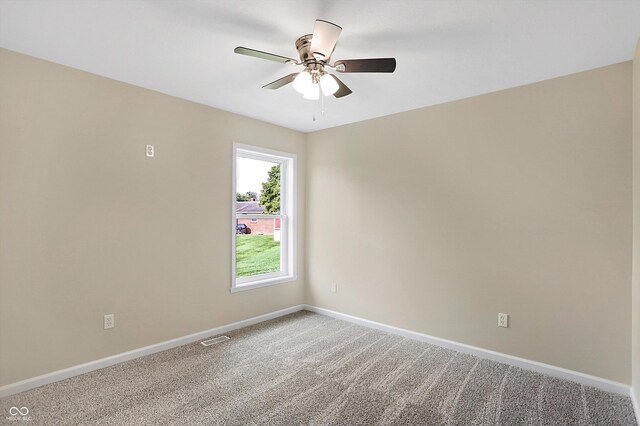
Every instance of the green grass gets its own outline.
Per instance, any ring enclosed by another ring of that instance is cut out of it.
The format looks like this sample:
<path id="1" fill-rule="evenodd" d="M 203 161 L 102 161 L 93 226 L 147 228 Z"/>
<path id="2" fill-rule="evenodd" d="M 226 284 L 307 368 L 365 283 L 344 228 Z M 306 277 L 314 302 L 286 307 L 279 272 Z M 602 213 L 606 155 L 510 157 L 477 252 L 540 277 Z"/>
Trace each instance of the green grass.
<path id="1" fill-rule="evenodd" d="M 236 237 L 236 277 L 249 276 L 279 271 L 280 269 L 280 242 L 274 240 L 272 235 L 250 235 L 238 234 Z"/>

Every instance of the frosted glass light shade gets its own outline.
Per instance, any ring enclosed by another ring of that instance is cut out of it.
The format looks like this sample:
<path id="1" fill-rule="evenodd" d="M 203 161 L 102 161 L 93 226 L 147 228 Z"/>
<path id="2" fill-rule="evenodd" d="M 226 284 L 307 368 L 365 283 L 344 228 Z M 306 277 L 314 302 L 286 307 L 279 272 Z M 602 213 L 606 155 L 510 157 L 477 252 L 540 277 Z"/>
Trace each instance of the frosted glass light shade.
<path id="1" fill-rule="evenodd" d="M 303 96 L 305 99 L 314 100 L 318 100 L 319 98 L 320 93 L 320 89 L 319 85 L 316 83 L 314 84 L 310 84 L 305 91 Z"/>
<path id="2" fill-rule="evenodd" d="M 310 74 L 305 71 L 301 71 L 295 78 L 292 84 L 293 88 L 299 93 L 304 94 L 308 87 L 312 85 L 312 78 Z"/>
<path id="3" fill-rule="evenodd" d="M 339 26 L 330 22 L 318 19 L 315 22 L 310 48 L 310 52 L 314 53 L 318 53 L 322 55 L 322 59 L 328 61 L 334 49 L 341 32 L 342 28 Z"/>
<path id="4" fill-rule="evenodd" d="M 330 96 L 334 94 L 339 88 L 338 84 L 333 76 L 329 74 L 324 74 L 320 79 L 320 85 L 324 96 Z"/>

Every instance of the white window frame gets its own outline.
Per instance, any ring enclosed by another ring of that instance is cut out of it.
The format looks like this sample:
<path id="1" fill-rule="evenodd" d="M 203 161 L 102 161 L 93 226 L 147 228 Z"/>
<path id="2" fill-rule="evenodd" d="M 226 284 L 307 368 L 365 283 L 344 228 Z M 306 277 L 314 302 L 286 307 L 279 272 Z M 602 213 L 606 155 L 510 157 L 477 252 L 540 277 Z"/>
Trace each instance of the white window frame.
<path id="1" fill-rule="evenodd" d="M 297 155 L 293 154 L 245 144 L 233 143 L 232 172 L 232 225 L 231 288 L 232 293 L 296 280 L 296 246 L 295 241 L 296 201 L 295 192 Z M 235 231 L 237 219 L 254 219 L 281 218 L 281 253 L 280 260 L 281 264 L 280 271 L 246 277 L 236 277 L 236 235 Z M 280 164 L 281 191 L 280 214 L 236 214 L 236 161 L 238 157 L 247 158 Z"/>

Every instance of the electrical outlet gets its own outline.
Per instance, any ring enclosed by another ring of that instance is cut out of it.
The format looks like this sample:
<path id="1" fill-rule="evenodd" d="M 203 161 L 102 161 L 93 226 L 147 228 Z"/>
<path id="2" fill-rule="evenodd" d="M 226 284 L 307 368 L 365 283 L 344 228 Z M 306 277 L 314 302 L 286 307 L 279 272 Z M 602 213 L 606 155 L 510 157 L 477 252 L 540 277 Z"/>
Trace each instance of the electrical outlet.
<path id="1" fill-rule="evenodd" d="M 108 315 L 104 315 L 104 329 L 109 329 L 114 328 L 115 323 L 114 322 L 114 314 L 106 314 Z"/>
<path id="2" fill-rule="evenodd" d="M 501 327 L 508 328 L 508 314 L 504 313 L 499 313 L 498 316 L 498 326 Z"/>
<path id="3" fill-rule="evenodd" d="M 334 282 L 332 282 L 331 285 L 331 292 L 333 293 L 337 293 L 337 284 Z"/>
<path id="4" fill-rule="evenodd" d="M 154 157 L 154 146 L 152 145 L 146 145 L 146 157 Z"/>

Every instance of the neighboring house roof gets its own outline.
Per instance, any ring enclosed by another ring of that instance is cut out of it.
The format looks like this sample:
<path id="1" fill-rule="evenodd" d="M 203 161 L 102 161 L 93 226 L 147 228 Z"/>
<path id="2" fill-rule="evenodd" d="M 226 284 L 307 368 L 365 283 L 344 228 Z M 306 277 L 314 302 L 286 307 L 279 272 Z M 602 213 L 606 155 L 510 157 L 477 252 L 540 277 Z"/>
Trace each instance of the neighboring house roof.
<path id="1" fill-rule="evenodd" d="M 238 201 L 236 204 L 236 213 L 259 214 L 265 213 L 264 207 L 259 205 L 257 201 L 249 201 L 245 202 Z"/>

